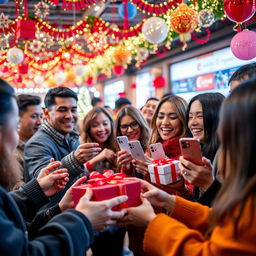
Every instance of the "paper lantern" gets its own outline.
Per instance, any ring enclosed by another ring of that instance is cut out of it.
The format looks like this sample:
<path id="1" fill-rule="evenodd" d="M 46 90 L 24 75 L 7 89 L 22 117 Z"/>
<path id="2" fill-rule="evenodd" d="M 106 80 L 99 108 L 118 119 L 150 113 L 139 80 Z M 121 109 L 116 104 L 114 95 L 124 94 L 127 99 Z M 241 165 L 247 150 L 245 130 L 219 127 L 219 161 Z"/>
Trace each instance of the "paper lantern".
<path id="1" fill-rule="evenodd" d="M 145 38 L 149 43 L 156 44 L 163 42 L 166 38 L 169 30 L 167 25 L 165 21 L 162 19 L 158 17 L 151 17 L 145 21 L 142 27 L 142 34 L 143 34 Z"/>
<path id="2" fill-rule="evenodd" d="M 82 65 L 77 65 L 73 67 L 74 72 L 76 76 L 84 76 L 85 72 L 85 67 Z"/>
<path id="3" fill-rule="evenodd" d="M 12 64 L 19 64 L 23 61 L 24 57 L 24 54 L 22 50 L 16 47 L 14 47 L 10 49 L 7 52 L 7 61 L 11 63 Z"/>
<path id="4" fill-rule="evenodd" d="M 183 42 L 190 41 L 191 37 L 190 33 L 195 29 L 198 23 L 198 19 L 197 12 L 193 9 L 189 7 L 185 4 L 181 3 L 178 8 L 173 11 L 171 15 L 170 22 L 171 29 L 175 32 L 180 34 L 180 40 Z"/>
<path id="5" fill-rule="evenodd" d="M 165 87 L 165 81 L 164 77 L 160 76 L 158 77 L 156 77 L 153 81 L 153 86 L 156 88 L 160 88 Z"/>
<path id="6" fill-rule="evenodd" d="M 215 21 L 214 14 L 211 10 L 205 9 L 201 10 L 198 14 L 198 21 L 200 26 L 203 27 L 210 27 L 214 22 Z"/>
<path id="7" fill-rule="evenodd" d="M 248 30 L 243 30 L 242 32 L 238 32 L 232 39 L 230 44 L 231 50 L 235 57 L 242 60 L 249 60 L 254 58 L 255 56 L 256 58 L 256 32 Z"/>
<path id="8" fill-rule="evenodd" d="M 135 5 L 129 2 L 127 3 L 128 15 L 128 19 L 131 20 L 135 17 L 137 13 L 137 9 Z M 120 17 L 124 19 L 125 17 L 125 3 L 123 3 L 119 5 L 118 12 L 120 16 Z"/>
<path id="9" fill-rule="evenodd" d="M 123 45 L 121 45 L 117 47 L 114 52 L 114 56 L 113 54 L 115 60 L 117 64 L 122 65 L 128 62 L 130 58 L 130 51 L 126 49 L 127 48 Z"/>
<path id="10" fill-rule="evenodd" d="M 223 7 L 226 15 L 230 20 L 239 24 L 248 20 L 253 16 L 256 10 L 255 4 L 256 2 L 255 0 L 224 0 Z"/>
<path id="11" fill-rule="evenodd" d="M 121 65 L 114 65 L 112 70 L 114 75 L 119 76 L 123 75 L 125 70 L 124 71 L 124 67 Z"/>

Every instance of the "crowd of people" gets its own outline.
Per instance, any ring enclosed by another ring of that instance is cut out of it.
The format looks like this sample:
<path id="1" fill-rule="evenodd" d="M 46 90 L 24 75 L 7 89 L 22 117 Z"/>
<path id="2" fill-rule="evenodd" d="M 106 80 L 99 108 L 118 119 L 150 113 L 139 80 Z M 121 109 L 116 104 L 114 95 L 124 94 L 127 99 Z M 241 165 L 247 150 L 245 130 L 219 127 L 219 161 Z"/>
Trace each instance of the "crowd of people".
<path id="1" fill-rule="evenodd" d="M 92 98 L 93 107 L 78 125 L 77 96 L 70 88 L 60 86 L 49 90 L 44 99 L 44 106 L 42 109 L 40 97 L 24 94 L 15 96 L 14 89 L 4 80 L 0 79 L 0 216 L 1 235 L 0 250 L 1 255 L 62 255 L 85 256 L 87 249 L 91 249 L 93 256 L 107 255 L 122 256 L 125 233 L 129 234 L 129 247 L 135 256 L 152 255 L 256 255 L 256 246 L 253 238 L 256 234 L 255 212 L 256 166 L 254 162 L 254 148 L 256 141 L 256 75 L 256 64 L 252 63 L 241 67 L 232 76 L 229 81 L 231 92 L 227 99 L 221 93 L 204 93 L 196 95 L 188 103 L 180 96 L 169 94 L 159 99 L 150 97 L 140 110 L 133 106 L 127 98 L 121 98 L 115 102 L 116 107 L 113 112 L 108 106 L 104 106 L 101 99 Z M 126 201 L 128 196 L 120 196 L 104 201 L 91 201 L 93 193 L 89 188 L 75 207 L 72 198 L 72 187 L 85 183 L 93 171 L 102 172 L 109 169 L 136 179 L 141 183 L 141 205 L 116 211 L 111 208 Z M 149 144 L 161 143 L 167 157 L 179 161 L 179 181 L 167 185 L 153 184 L 150 180 L 148 165 L 152 164 L 153 160 L 149 150 Z M 182 157 L 178 139 L 192 136 L 200 141 L 202 156 L 202 164 L 198 165 Z M 129 141 L 139 140 L 145 155 L 145 160 L 134 159 L 129 151 L 119 149 L 116 136 L 127 136 Z"/>

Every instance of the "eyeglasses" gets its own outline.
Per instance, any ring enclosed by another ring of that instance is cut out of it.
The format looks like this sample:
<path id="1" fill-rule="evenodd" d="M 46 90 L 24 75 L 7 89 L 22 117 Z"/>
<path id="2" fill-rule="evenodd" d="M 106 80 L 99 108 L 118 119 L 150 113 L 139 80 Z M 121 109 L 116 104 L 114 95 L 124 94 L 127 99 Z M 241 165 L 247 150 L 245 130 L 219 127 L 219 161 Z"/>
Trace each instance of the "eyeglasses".
<path id="1" fill-rule="evenodd" d="M 120 129 L 123 131 L 127 131 L 130 126 L 133 130 L 138 128 L 139 127 L 139 123 L 136 121 L 134 121 L 129 124 L 120 125 Z"/>

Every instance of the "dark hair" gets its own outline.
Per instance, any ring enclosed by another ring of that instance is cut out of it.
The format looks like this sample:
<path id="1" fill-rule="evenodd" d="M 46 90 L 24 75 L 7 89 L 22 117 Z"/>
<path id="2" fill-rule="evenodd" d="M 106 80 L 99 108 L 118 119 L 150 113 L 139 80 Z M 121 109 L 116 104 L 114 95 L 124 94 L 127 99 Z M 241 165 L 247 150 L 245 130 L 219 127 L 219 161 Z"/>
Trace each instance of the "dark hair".
<path id="1" fill-rule="evenodd" d="M 175 95 L 171 92 L 168 92 L 164 94 L 161 98 L 161 99 L 167 97 L 167 96 L 171 96 Z"/>
<path id="2" fill-rule="evenodd" d="M 119 109 L 124 105 L 131 105 L 131 103 L 129 99 L 122 97 L 124 98 L 119 98 L 119 99 L 115 101 L 115 109 Z"/>
<path id="3" fill-rule="evenodd" d="M 104 105 L 104 108 L 112 108 L 108 105 Z"/>
<path id="4" fill-rule="evenodd" d="M 205 140 L 202 146 L 202 151 L 203 155 L 212 161 L 213 161 L 219 145 L 219 141 L 217 135 L 217 130 L 219 119 L 219 114 L 222 102 L 224 101 L 225 97 L 220 93 L 202 93 L 204 94 L 199 94 L 193 97 L 189 103 L 187 109 L 186 113 L 187 127 L 187 134 L 189 137 L 193 137 L 188 127 L 189 118 L 189 114 L 192 103 L 197 100 L 201 103 L 202 107 L 203 113 Z"/>
<path id="5" fill-rule="evenodd" d="M 12 112 L 13 108 L 13 106 L 12 99 L 15 98 L 14 90 L 7 82 L 0 78 L 0 104 L 1 108 L 0 115 L 0 125 L 3 126 L 6 124 L 7 117 L 10 112 Z"/>
<path id="6" fill-rule="evenodd" d="M 232 81 L 242 81 L 247 79 L 250 78 L 256 74 L 256 62 L 248 64 L 242 66 L 235 71 L 230 78 L 228 82 L 229 86 Z"/>
<path id="7" fill-rule="evenodd" d="M 47 93 L 44 100 L 45 107 L 49 109 L 50 108 L 54 105 L 56 104 L 55 101 L 55 97 L 66 98 L 74 98 L 77 102 L 78 100 L 78 98 L 76 93 L 72 90 L 66 87 L 58 87 L 56 88 L 50 89 Z"/>
<path id="8" fill-rule="evenodd" d="M 19 113 L 20 115 L 27 110 L 27 107 L 33 105 L 31 106 L 36 106 L 41 104 L 41 98 L 38 96 L 26 94 L 21 94 L 17 96 L 17 102 L 19 110 Z"/>
<path id="9" fill-rule="evenodd" d="M 94 107 L 97 103 L 101 103 L 102 102 L 101 98 L 97 97 L 93 97 L 91 100 L 91 105 Z"/>
<path id="10" fill-rule="evenodd" d="M 145 104 L 149 101 L 151 100 L 158 101 L 159 101 L 159 99 L 154 97 L 149 97 L 151 98 L 148 98 Z"/>
<path id="11" fill-rule="evenodd" d="M 138 109 L 132 106 L 129 106 L 122 108 L 118 113 L 115 123 L 116 131 L 116 136 L 122 136 L 122 133 L 120 127 L 121 119 L 125 116 L 127 115 L 131 117 L 136 121 L 137 121 L 141 129 L 141 134 L 139 139 L 143 148 L 144 152 L 146 150 L 149 137 L 149 130 L 148 125 L 146 121 L 143 116 Z"/>
<path id="12" fill-rule="evenodd" d="M 256 168 L 255 154 L 256 136 L 256 121 L 255 117 L 256 109 L 256 76 L 252 79 L 247 80 L 234 89 L 230 95 L 225 101 L 221 109 L 218 131 L 221 147 L 219 163 L 225 179 L 215 200 L 210 216 L 210 231 L 212 231 L 215 226 L 223 220 L 224 216 L 229 215 L 234 223 L 234 236 L 238 235 L 238 224 L 244 210 L 247 199 L 252 195 L 252 205 L 251 210 L 255 209 Z M 249 224 L 253 220 L 248 220 Z"/>
<path id="13" fill-rule="evenodd" d="M 13 156 L 6 150 L 3 144 L 0 144 L 0 185 L 6 188 L 7 189 L 11 188 L 15 183 L 19 173 L 15 170 L 15 165 L 17 162 Z M 14 90 L 8 83 L 0 78 L 0 104 L 1 108 L 0 115 L 0 126 L 2 129 L 0 131 L 3 135 L 4 138 L 4 134 L 6 131 L 5 127 L 8 122 L 8 119 L 11 118 L 11 114 L 13 110 L 13 99 L 15 99 Z"/>

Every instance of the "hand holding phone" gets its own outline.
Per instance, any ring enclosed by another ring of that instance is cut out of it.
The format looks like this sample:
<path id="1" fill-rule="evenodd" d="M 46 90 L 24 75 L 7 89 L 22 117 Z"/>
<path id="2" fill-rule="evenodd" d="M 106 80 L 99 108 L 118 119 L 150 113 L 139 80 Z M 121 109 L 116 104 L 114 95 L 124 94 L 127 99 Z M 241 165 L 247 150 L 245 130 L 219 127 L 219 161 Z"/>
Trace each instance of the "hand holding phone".
<path id="1" fill-rule="evenodd" d="M 125 150 L 130 153 L 131 153 L 130 148 L 128 143 L 128 139 L 127 136 L 119 136 L 115 139 L 117 139 L 117 142 L 121 150 Z"/>
<path id="2" fill-rule="evenodd" d="M 149 147 L 150 152 L 153 159 L 156 160 L 167 158 L 167 157 L 165 153 L 163 148 L 162 143 L 154 143 L 156 144 L 151 144 Z"/>
<path id="3" fill-rule="evenodd" d="M 134 159 L 138 159 L 143 161 L 146 162 L 146 160 L 143 149 L 142 148 L 141 143 L 137 140 L 133 141 L 128 142 L 131 154 L 133 158 Z"/>
<path id="4" fill-rule="evenodd" d="M 203 165 L 202 158 L 200 142 L 198 139 L 190 138 L 180 138 L 179 142 L 182 155 L 184 158 L 185 159 L 197 165 Z"/>

